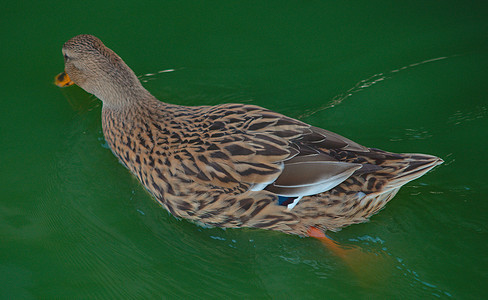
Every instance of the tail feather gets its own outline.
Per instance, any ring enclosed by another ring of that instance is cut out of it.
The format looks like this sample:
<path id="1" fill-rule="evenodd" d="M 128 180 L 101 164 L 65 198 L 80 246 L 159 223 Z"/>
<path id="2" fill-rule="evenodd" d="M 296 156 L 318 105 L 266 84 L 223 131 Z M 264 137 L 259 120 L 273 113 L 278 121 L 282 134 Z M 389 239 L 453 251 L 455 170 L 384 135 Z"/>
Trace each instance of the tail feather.
<path id="1" fill-rule="evenodd" d="M 422 176 L 436 166 L 442 164 L 443 160 L 437 157 L 431 155 L 419 154 L 403 154 L 408 156 L 399 163 L 401 163 L 394 172 L 394 176 L 388 180 L 384 188 L 385 191 L 396 188 L 400 187 L 409 182 Z"/>

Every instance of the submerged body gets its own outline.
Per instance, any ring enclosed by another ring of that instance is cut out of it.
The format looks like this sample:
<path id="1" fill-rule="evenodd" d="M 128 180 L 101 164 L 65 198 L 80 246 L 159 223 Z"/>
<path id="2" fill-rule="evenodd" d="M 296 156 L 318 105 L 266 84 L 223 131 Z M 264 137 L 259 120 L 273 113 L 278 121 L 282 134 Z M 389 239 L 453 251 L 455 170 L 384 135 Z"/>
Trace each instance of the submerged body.
<path id="1" fill-rule="evenodd" d="M 64 44 L 65 71 L 74 82 L 103 101 L 102 124 L 105 138 L 113 152 L 157 200 L 165 208 L 175 216 L 219 227 L 252 227 L 275 230 L 298 235 L 309 235 L 308 230 L 312 227 L 322 230 L 336 230 L 351 224 L 363 222 L 383 207 L 397 192 L 402 185 L 422 175 L 443 161 L 435 156 L 420 154 L 396 154 L 362 146 L 344 137 L 254 105 L 230 104 L 191 107 L 168 104 L 158 100 L 145 90 L 131 69 L 111 50 L 104 46 L 100 40 L 90 35 L 79 35 Z"/>

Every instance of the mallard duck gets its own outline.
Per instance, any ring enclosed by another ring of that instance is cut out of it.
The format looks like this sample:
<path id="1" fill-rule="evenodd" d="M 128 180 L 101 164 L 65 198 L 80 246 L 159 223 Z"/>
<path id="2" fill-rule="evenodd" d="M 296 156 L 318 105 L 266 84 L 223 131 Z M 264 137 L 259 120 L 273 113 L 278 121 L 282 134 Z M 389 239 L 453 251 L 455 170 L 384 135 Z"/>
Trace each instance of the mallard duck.
<path id="1" fill-rule="evenodd" d="M 345 226 L 363 222 L 384 207 L 404 184 L 421 176 L 444 161 L 440 158 L 423 154 L 398 154 L 363 146 L 345 137 L 255 105 L 241 104 L 225 104 L 214 106 L 179 106 L 160 101 L 144 88 L 134 73 L 117 54 L 92 35 L 78 35 L 66 42 L 62 48 L 66 71 L 58 79 L 58 85 L 68 85 L 73 82 L 102 101 L 102 124 L 104 136 L 113 153 L 139 180 L 159 204 L 175 216 L 212 226 L 229 228 L 248 227 L 274 230 L 302 236 L 312 235 L 310 230 L 335 231 Z"/>

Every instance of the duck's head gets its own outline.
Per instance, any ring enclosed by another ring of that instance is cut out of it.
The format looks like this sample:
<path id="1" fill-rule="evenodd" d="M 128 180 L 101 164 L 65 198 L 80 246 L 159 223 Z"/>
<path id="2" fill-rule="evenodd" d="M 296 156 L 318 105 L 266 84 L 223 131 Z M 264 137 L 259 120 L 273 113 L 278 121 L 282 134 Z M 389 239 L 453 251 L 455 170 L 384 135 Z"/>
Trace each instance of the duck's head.
<path id="1" fill-rule="evenodd" d="M 115 52 L 108 48 L 97 37 L 90 35 L 78 35 L 67 41 L 63 46 L 62 51 L 65 63 L 65 72 L 68 78 L 64 78 L 67 84 L 70 80 L 88 92 L 95 95 L 106 104 L 117 104 L 117 102 L 124 102 L 133 96 L 141 93 L 141 89 L 145 91 L 134 73 Z M 61 86 L 59 82 L 56 83 Z"/>

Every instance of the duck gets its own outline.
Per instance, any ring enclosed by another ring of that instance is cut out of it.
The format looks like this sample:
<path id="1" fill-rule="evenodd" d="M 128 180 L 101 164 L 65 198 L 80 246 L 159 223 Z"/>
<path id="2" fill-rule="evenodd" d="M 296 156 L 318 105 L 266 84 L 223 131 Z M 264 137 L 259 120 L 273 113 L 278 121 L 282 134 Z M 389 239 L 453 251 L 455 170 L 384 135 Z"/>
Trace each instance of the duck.
<path id="1" fill-rule="evenodd" d="M 140 182 L 161 206 L 174 216 L 211 227 L 267 229 L 302 236 L 322 237 L 325 231 L 337 231 L 349 225 L 365 222 L 388 203 L 406 183 L 418 178 L 444 161 L 440 157 L 424 154 L 394 153 L 363 146 L 343 136 L 256 105 L 231 103 L 209 106 L 183 106 L 160 101 L 145 89 L 131 68 L 114 52 L 93 35 L 82 34 L 69 39 L 62 47 L 65 69 L 56 79 L 57 86 L 69 86 L 75 84 L 102 101 L 101 123 L 105 140 L 116 157 Z"/>

